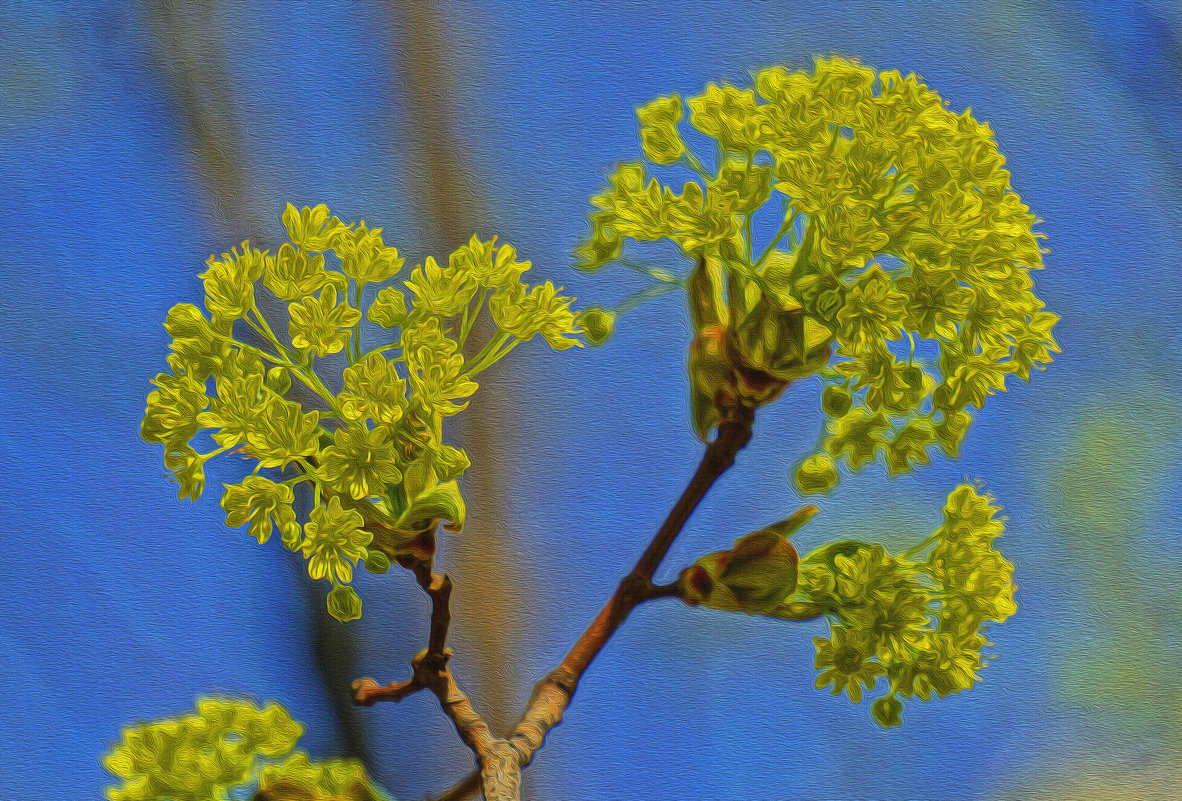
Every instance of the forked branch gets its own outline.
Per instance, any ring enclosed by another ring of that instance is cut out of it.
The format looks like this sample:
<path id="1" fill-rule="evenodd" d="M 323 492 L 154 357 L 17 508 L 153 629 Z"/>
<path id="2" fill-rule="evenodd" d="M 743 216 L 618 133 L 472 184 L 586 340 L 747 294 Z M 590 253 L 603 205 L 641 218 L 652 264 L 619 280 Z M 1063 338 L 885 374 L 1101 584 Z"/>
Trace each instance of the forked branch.
<path id="1" fill-rule="evenodd" d="M 483 754 L 477 751 L 481 769 L 444 793 L 436 800 L 458 801 L 483 789 L 486 801 L 515 801 L 520 798 L 520 772 L 543 744 L 547 733 L 560 722 L 584 672 L 623 622 L 638 605 L 654 598 L 677 596 L 676 585 L 654 585 L 652 578 L 690 516 L 719 477 L 734 464 L 736 454 L 750 441 L 754 411 L 744 405 L 719 427 L 718 435 L 709 445 L 694 475 L 665 520 L 630 573 L 622 579 L 614 593 L 558 666 L 535 684 L 524 711 L 505 738 L 495 740 Z"/>

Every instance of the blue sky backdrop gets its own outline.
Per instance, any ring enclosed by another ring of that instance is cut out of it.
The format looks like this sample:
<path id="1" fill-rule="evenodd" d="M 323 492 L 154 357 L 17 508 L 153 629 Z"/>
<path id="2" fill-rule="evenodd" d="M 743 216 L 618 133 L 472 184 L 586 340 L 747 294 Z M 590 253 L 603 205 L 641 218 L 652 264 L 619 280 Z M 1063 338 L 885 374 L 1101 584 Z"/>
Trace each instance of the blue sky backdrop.
<path id="1" fill-rule="evenodd" d="M 906 709 L 904 727 L 883 732 L 861 708 L 813 689 L 813 624 L 792 625 L 655 603 L 638 611 L 589 671 L 567 716 L 526 774 L 532 797 L 595 799 L 1021 799 L 1046 782 L 1174 781 L 1182 749 L 1182 695 L 1174 668 L 1182 652 L 1182 556 L 1178 536 L 1182 281 L 1182 11 L 1172 2 L 981 1 L 960 3 L 446 3 L 440 32 L 452 82 L 432 98 L 451 113 L 469 184 L 483 198 L 487 226 L 582 302 L 613 304 L 641 285 L 615 271 L 589 277 L 572 271 L 571 247 L 586 230 L 587 201 L 615 162 L 639 155 L 633 108 L 659 94 L 691 93 L 773 63 L 808 68 L 813 54 L 849 54 L 876 68 L 918 72 L 958 110 L 968 107 L 993 126 L 1018 192 L 1040 218 L 1050 252 L 1035 285 L 1060 322 L 1061 355 L 1049 371 L 987 404 L 956 462 L 944 460 L 896 482 L 876 468 L 843 483 L 801 537 L 806 543 L 850 536 L 898 541 L 936 526 L 943 495 L 965 476 L 983 481 L 1005 506 L 1010 528 L 1001 546 L 1017 568 L 1019 615 L 994 631 L 997 658 L 971 693 Z M 347 746 L 314 657 L 315 619 L 299 563 L 225 526 L 215 493 L 182 503 L 162 478 L 161 453 L 137 439 L 149 379 L 164 367 L 166 309 L 199 299 L 201 263 L 249 235 L 251 223 L 217 208 L 180 108 L 155 19 L 137 3 L 0 3 L 0 290 L 2 294 L 0 482 L 0 743 L 5 798 L 63 801 L 95 797 L 108 781 L 98 760 L 128 722 L 183 712 L 198 694 L 221 692 L 282 701 L 309 727 L 304 745 L 319 756 Z M 525 609 L 464 609 L 479 590 L 457 588 L 459 676 L 496 671 L 517 707 L 597 610 L 679 493 L 701 451 L 689 425 L 684 356 L 688 332 L 681 296 L 668 295 L 625 318 L 609 347 L 556 355 L 535 342 L 498 367 L 514 412 L 496 427 L 510 536 L 476 542 L 525 557 L 513 580 Z M 277 237 L 282 206 L 326 203 L 343 218 L 380 224 L 413 263 L 428 255 L 412 125 L 399 8 L 376 2 L 309 4 L 266 1 L 208 3 L 228 88 L 224 111 L 238 139 L 240 201 Z M 679 566 L 796 507 L 788 471 L 817 434 L 819 387 L 804 382 L 759 417 L 755 439 L 681 537 L 668 563 Z M 471 762 L 429 697 L 364 711 L 375 773 L 397 797 L 412 800 L 464 776 Z M 368 615 L 349 627 L 361 674 L 398 679 L 424 639 L 425 605 L 410 580 L 396 572 L 360 580 Z M 515 667 L 485 664 L 467 642 L 490 623 L 514 643 Z M 223 462 L 209 481 L 233 481 L 234 467 Z"/>

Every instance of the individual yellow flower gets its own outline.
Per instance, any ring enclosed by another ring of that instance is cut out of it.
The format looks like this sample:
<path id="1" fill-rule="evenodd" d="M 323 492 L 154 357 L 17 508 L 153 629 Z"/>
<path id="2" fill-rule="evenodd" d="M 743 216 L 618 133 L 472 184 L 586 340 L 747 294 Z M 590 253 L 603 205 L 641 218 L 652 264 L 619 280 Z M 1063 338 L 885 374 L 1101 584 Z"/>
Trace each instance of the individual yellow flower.
<path id="1" fill-rule="evenodd" d="M 360 319 L 360 312 L 345 303 L 337 304 L 337 292 L 335 288 L 325 286 L 317 297 L 308 297 L 289 306 L 290 323 L 289 328 L 292 344 L 297 348 L 310 350 L 321 357 L 341 351 L 348 342 L 351 335 L 351 329 Z"/>
<path id="2" fill-rule="evenodd" d="M 190 446 L 171 443 L 166 446 L 164 461 L 169 476 L 178 486 L 178 499 L 196 501 L 203 493 L 205 482 L 204 464 L 208 457 L 199 453 Z"/>
<path id="3" fill-rule="evenodd" d="M 995 503 L 991 496 L 981 492 L 971 484 L 966 483 L 958 486 L 948 495 L 943 511 L 944 521 L 939 531 L 940 538 L 950 543 L 967 542 L 987 544 L 1004 532 L 1004 521 L 996 517 L 1001 510 Z"/>
<path id="4" fill-rule="evenodd" d="M 385 484 L 398 484 L 402 479 L 402 472 L 396 462 L 396 454 L 390 430 L 384 426 L 379 426 L 371 431 L 363 425 L 353 424 L 335 430 L 333 438 L 333 445 L 323 450 L 321 456 L 320 476 L 340 491 L 357 500 L 383 493 Z"/>
<path id="5" fill-rule="evenodd" d="M 415 296 L 415 308 L 445 318 L 459 314 L 467 307 L 480 287 L 470 273 L 455 265 L 449 264 L 448 268 L 441 268 L 433 257 L 428 257 L 425 262 L 414 269 L 405 284 Z"/>
<path id="6" fill-rule="evenodd" d="M 263 390 L 265 373 L 260 372 L 255 374 L 219 377 L 217 381 L 218 395 L 212 400 L 209 410 L 198 415 L 198 421 L 203 427 L 218 429 L 211 435 L 218 446 L 231 447 L 247 439 L 249 433 L 257 428 L 260 421 L 266 414 L 266 409 L 273 400 L 273 396 Z"/>
<path id="7" fill-rule="evenodd" d="M 368 418 L 379 424 L 395 425 L 402 417 L 407 405 L 407 384 L 397 372 L 395 362 L 387 359 L 380 353 L 371 353 L 366 359 L 345 369 L 343 376 L 344 387 L 338 398 L 342 411 L 347 418 L 354 421 Z"/>
<path id="8" fill-rule="evenodd" d="M 403 353 L 413 391 L 412 398 L 433 414 L 448 416 L 462 412 L 468 404 L 456 402 L 471 396 L 479 386 L 464 373 L 464 358 L 458 351 L 457 344 L 443 333 L 437 317 L 432 316 L 418 320 L 418 324 L 405 327 L 403 333 Z"/>
<path id="9" fill-rule="evenodd" d="M 334 250 L 341 259 L 341 268 L 345 275 L 361 284 L 382 282 L 388 280 L 398 273 L 405 262 L 395 247 L 385 245 L 381 236 L 382 228 L 369 230 L 363 220 L 351 231 L 344 231 L 337 238 L 334 244 Z"/>
<path id="10" fill-rule="evenodd" d="M 220 369 L 231 349 L 231 345 L 225 340 L 224 332 L 218 332 L 195 305 L 184 303 L 172 306 L 163 325 L 172 338 L 170 346 L 173 353 L 168 360 L 175 373 L 186 372 L 202 382 Z"/>
<path id="11" fill-rule="evenodd" d="M 887 672 L 882 664 L 873 660 L 874 653 L 864 636 L 840 626 L 834 626 L 829 639 L 815 638 L 814 643 L 817 649 L 815 665 L 820 672 L 815 681 L 815 686 L 820 690 L 832 684 L 832 695 L 838 695 L 844 690 L 855 704 L 861 700 L 863 686 L 872 690 L 878 677 Z"/>
<path id="12" fill-rule="evenodd" d="M 302 249 L 297 249 L 289 243 L 284 243 L 279 249 L 275 259 L 268 262 L 263 278 L 264 285 L 278 298 L 285 301 L 294 301 L 312 294 L 327 284 L 332 283 L 332 274 L 340 278 L 339 274 L 326 272 L 323 254 L 317 253 L 310 253 Z"/>
<path id="13" fill-rule="evenodd" d="M 309 521 L 304 527 L 304 539 L 300 546 L 302 553 L 308 560 L 308 573 L 314 579 L 324 579 L 344 583 L 351 581 L 353 573 L 353 564 L 367 556 L 372 534 L 362 528 L 364 520 L 360 512 L 342 507 L 339 497 L 333 496 L 327 505 L 317 506 L 311 513 Z"/>
<path id="14" fill-rule="evenodd" d="M 304 413 L 298 404 L 273 399 L 264 406 L 262 412 L 246 432 L 246 452 L 258 459 L 263 467 L 282 468 L 302 457 L 307 457 L 319 451 L 319 438 L 322 431 L 319 425 L 319 411 Z"/>
<path id="15" fill-rule="evenodd" d="M 236 528 L 249 523 L 248 533 L 262 545 L 268 540 L 272 532 L 273 525 L 280 529 L 283 542 L 290 548 L 299 542 L 300 529 L 292 504 L 295 498 L 289 485 L 277 484 L 262 476 L 248 476 L 240 484 L 225 485 L 221 504 L 226 513 L 226 526 Z"/>
<path id="16" fill-rule="evenodd" d="M 234 249 L 218 258 L 211 256 L 207 263 L 207 270 L 199 275 L 204 283 L 206 295 L 205 304 L 212 316 L 215 326 L 225 326 L 235 319 L 244 317 L 254 307 L 254 284 L 263 274 L 266 263 L 272 258 L 266 252 L 251 248 L 248 241 L 243 241 L 241 251 Z"/>
<path id="17" fill-rule="evenodd" d="M 175 375 L 160 372 L 152 382 L 157 388 L 149 393 L 140 433 L 146 441 L 156 443 L 184 443 L 189 441 L 200 428 L 199 416 L 209 403 L 204 382 L 186 373 Z"/>
<path id="18" fill-rule="evenodd" d="M 675 94 L 669 96 L 657 98 L 635 111 L 640 125 L 640 136 L 645 156 L 648 160 L 656 164 L 671 164 L 677 162 L 685 151 L 685 146 L 676 128 L 683 115 L 683 105 L 679 95 Z"/>
<path id="19" fill-rule="evenodd" d="M 864 633 L 875 646 L 876 652 L 880 660 L 887 664 L 908 658 L 913 654 L 930 630 L 926 627 L 931 617 L 927 596 L 910 588 L 896 590 L 893 596 L 881 595 L 872 602 L 850 608 L 843 613 L 847 624 L 850 628 Z"/>
<path id="20" fill-rule="evenodd" d="M 837 596 L 847 603 L 879 603 L 894 599 L 898 590 L 909 588 L 913 583 L 907 566 L 888 553 L 881 544 L 861 547 L 848 554 L 838 554 L 833 557 L 834 572 Z"/>
<path id="21" fill-rule="evenodd" d="M 401 325 L 407 316 L 407 307 L 404 294 L 394 287 L 384 287 L 371 303 L 367 312 L 367 319 L 387 329 Z"/>
<path id="22" fill-rule="evenodd" d="M 523 341 L 528 341 L 538 334 L 542 335 L 553 349 L 560 350 L 582 346 L 574 336 L 581 331 L 577 321 L 577 315 L 569 308 L 573 298 L 557 295 L 561 288 L 556 288 L 549 280 L 542 285 L 534 286 L 528 291 L 521 285 L 500 290 L 493 294 L 489 301 L 489 310 L 498 328 Z"/>
<path id="23" fill-rule="evenodd" d="M 282 220 L 292 243 L 303 250 L 310 252 L 322 252 L 331 249 L 340 234 L 349 228 L 336 217 L 332 216 L 327 206 L 323 204 L 310 208 L 306 206 L 298 210 L 289 202 L 282 216 Z"/>
<path id="24" fill-rule="evenodd" d="M 856 406 L 846 416 L 828 422 L 830 434 L 826 443 L 829 450 L 835 457 L 846 456 L 851 467 L 856 470 L 876 458 L 877 454 L 886 444 L 885 435 L 888 425 L 886 417 L 880 413 L 875 413 L 864 407 Z"/>
<path id="25" fill-rule="evenodd" d="M 517 251 L 513 246 L 506 244 L 497 247 L 495 236 L 484 242 L 474 235 L 467 244 L 459 247 L 449 257 L 449 268 L 455 275 L 468 277 L 487 289 L 496 289 L 516 285 L 520 280 L 521 276 L 531 268 L 531 261 L 517 261 Z"/>
<path id="26" fill-rule="evenodd" d="M 767 140 L 767 124 L 763 117 L 763 109 L 757 104 L 753 90 L 741 90 L 731 86 L 720 86 L 710 83 L 702 95 L 691 97 L 686 101 L 690 111 L 690 123 L 701 132 L 718 140 L 724 150 L 739 151 L 753 151 L 762 147 Z"/>

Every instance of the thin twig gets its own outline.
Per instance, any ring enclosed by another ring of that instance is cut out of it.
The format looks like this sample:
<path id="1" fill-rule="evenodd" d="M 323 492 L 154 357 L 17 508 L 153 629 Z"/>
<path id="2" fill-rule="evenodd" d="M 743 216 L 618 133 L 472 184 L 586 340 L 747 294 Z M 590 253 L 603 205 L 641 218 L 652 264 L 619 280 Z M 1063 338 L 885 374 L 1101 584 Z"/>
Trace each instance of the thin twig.
<path id="1" fill-rule="evenodd" d="M 520 768 L 515 759 L 506 755 L 509 750 L 505 741 L 494 736 L 486 721 L 476 710 L 469 697 L 463 692 L 449 666 L 452 651 L 447 648 L 447 637 L 451 621 L 450 602 L 453 586 L 450 576 L 435 572 L 432 559 L 405 555 L 398 559 L 400 565 L 413 573 L 417 581 L 431 600 L 430 628 L 427 647 L 412 659 L 412 678 L 382 686 L 372 679 L 360 679 L 353 684 L 353 696 L 355 703 L 366 705 L 385 700 L 397 702 L 420 689 L 428 689 L 438 698 L 441 707 L 465 744 L 475 755 L 482 774 L 477 780 L 477 787 L 483 785 L 488 798 L 517 798 Z M 490 786 L 502 785 L 501 795 L 490 795 Z"/>
<path id="2" fill-rule="evenodd" d="M 381 685 L 374 679 L 366 677 L 356 680 L 352 685 L 354 703 L 364 706 L 370 706 L 379 701 L 388 701 L 397 702 L 424 688 L 414 677 L 400 682 L 392 682 L 386 685 Z"/>
<path id="3" fill-rule="evenodd" d="M 475 709 L 470 699 L 460 688 L 448 665 L 452 652 L 446 650 L 438 654 L 423 651 L 412 660 L 416 679 L 436 695 L 444 712 L 452 722 L 461 738 L 482 764 L 493 754 L 498 742 L 484 719 Z"/>

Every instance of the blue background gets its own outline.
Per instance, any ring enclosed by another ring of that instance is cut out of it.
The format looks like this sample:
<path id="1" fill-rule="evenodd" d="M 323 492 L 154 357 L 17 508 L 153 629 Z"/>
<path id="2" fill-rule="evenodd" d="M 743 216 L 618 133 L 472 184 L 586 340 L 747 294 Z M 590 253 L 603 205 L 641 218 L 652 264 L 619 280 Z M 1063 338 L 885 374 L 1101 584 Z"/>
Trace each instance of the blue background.
<path id="1" fill-rule="evenodd" d="M 1182 11 L 1161 2 L 442 4 L 436 35 L 451 83 L 417 89 L 449 115 L 482 235 L 498 234 L 583 302 L 614 303 L 642 284 L 615 272 L 586 277 L 571 270 L 570 248 L 585 231 L 586 202 L 613 163 L 639 153 L 632 108 L 661 93 L 686 92 L 775 63 L 808 68 L 812 54 L 847 53 L 877 68 L 918 72 L 958 110 L 968 106 L 993 126 L 1020 195 L 1041 218 L 1050 251 L 1036 290 L 1063 319 L 1056 331 L 1064 352 L 1049 371 L 989 402 L 957 460 L 893 482 L 878 467 L 843 483 L 802 536 L 807 544 L 853 535 L 899 544 L 936 526 L 943 495 L 965 476 L 982 479 L 1008 510 L 1005 552 L 1016 565 L 1020 613 L 994 632 L 997 658 L 971 693 L 905 709 L 903 728 L 883 732 L 861 708 L 813 689 L 812 640 L 822 629 L 659 604 L 641 608 L 591 667 L 564 722 L 526 773 L 530 797 L 596 799 L 991 799 L 1155 796 L 1182 782 L 1181 555 L 1178 540 L 1182 213 Z M 210 691 L 281 700 L 309 727 L 304 744 L 315 755 L 348 753 L 363 730 L 373 771 L 399 799 L 438 791 L 467 773 L 471 760 L 428 696 L 343 715 L 327 690 L 351 679 L 318 668 L 316 642 L 353 651 L 355 674 L 400 679 L 424 639 L 426 603 L 403 573 L 361 579 L 367 617 L 344 628 L 321 619 L 322 593 L 281 550 L 225 528 L 215 493 L 182 503 L 161 477 L 160 453 L 136 436 L 149 379 L 165 365 L 164 312 L 177 301 L 199 302 L 201 263 L 257 229 L 277 238 L 282 205 L 326 203 L 346 220 L 367 219 L 417 262 L 433 230 L 419 196 L 430 177 L 404 64 L 416 42 L 398 3 L 303 4 L 274 2 L 200 3 L 181 34 L 226 80 L 207 110 L 234 136 L 233 167 L 218 193 L 184 112 L 172 46 L 161 44 L 161 18 L 134 4 L 0 4 L 0 359 L 0 465 L 0 750 L 6 799 L 95 798 L 108 780 L 98 760 L 128 722 L 179 713 Z M 456 670 L 495 721 L 511 720 L 535 680 L 555 664 L 639 552 L 690 474 L 701 448 L 689 429 L 683 361 L 688 325 L 679 295 L 668 295 L 625 318 L 608 348 L 554 354 L 537 343 L 516 352 L 494 376 L 501 404 L 472 410 L 497 450 L 471 472 L 504 487 L 495 531 L 474 526 L 442 559 L 457 576 Z M 817 387 L 803 383 L 759 418 L 755 440 L 680 538 L 664 574 L 797 506 L 787 474 L 817 433 Z M 234 466 L 223 463 L 209 479 L 233 481 Z"/>

